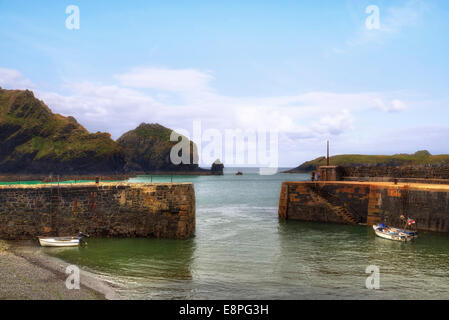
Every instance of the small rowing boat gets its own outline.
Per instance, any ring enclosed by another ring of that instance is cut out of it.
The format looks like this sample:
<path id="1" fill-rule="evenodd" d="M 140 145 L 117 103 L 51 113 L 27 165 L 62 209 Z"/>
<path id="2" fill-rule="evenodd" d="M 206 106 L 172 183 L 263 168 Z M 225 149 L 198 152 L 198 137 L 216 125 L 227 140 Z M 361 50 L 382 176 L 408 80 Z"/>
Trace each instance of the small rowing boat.
<path id="1" fill-rule="evenodd" d="M 376 236 L 377 236 L 381 238 L 390 240 L 406 242 L 412 240 L 414 236 L 412 236 L 407 233 L 400 231 L 400 229 L 394 228 L 390 228 L 386 226 L 383 224 L 379 224 L 373 226 Z"/>
<path id="2" fill-rule="evenodd" d="M 40 245 L 44 247 L 73 247 L 78 246 L 80 242 L 78 237 L 38 237 Z"/>
<path id="3" fill-rule="evenodd" d="M 83 237 L 89 237 L 89 235 L 82 232 L 79 232 L 77 237 L 73 236 L 59 237 L 38 237 L 40 245 L 44 247 L 73 247 L 81 245 L 84 246 L 88 243 L 84 241 Z"/>

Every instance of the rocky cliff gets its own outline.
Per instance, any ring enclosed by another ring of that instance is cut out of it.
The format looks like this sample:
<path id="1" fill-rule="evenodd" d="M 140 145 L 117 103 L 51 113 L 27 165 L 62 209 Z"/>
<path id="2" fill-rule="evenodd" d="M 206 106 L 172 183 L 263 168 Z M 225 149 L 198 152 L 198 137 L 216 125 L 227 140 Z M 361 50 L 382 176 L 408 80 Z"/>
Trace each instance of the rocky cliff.
<path id="1" fill-rule="evenodd" d="M 124 154 L 120 145 L 111 139 L 109 133 L 90 133 L 72 117 L 65 117 L 54 113 L 41 101 L 34 97 L 33 92 L 26 90 L 5 90 L 0 88 L 0 172 L 13 174 L 28 173 L 78 174 L 93 173 L 109 173 L 122 172 L 125 162 Z"/>
<path id="2" fill-rule="evenodd" d="M 147 124 L 143 123 L 135 129 L 124 134 L 116 141 L 112 140 L 109 133 L 90 133 L 72 117 L 66 117 L 53 113 L 45 103 L 35 98 L 32 92 L 27 90 L 5 90 L 0 88 L 0 173 L 5 177 L 9 175 L 13 178 L 17 175 L 23 176 L 30 175 L 62 175 L 66 176 L 97 175 L 109 175 L 116 178 L 120 174 L 132 174 L 138 172 L 202 174 L 222 174 L 223 165 L 214 167 L 214 171 L 199 168 L 198 163 L 197 147 L 192 141 L 188 141 L 190 148 L 190 164 L 173 164 L 170 158 L 171 148 L 179 142 L 170 140 L 172 130 L 158 124 Z"/>
<path id="3" fill-rule="evenodd" d="M 177 141 L 170 141 L 170 137 L 173 131 L 159 124 L 149 124 L 143 123 L 135 129 L 127 132 L 120 137 L 117 141 L 122 147 L 125 153 L 126 161 L 126 170 L 130 171 L 145 172 L 150 172 L 167 171 L 171 172 L 178 171 L 190 172 L 197 171 L 208 171 L 200 168 L 194 163 L 198 161 L 197 147 L 194 142 L 189 141 L 190 147 L 190 164 L 173 164 L 170 158 L 171 148 L 179 142 Z"/>

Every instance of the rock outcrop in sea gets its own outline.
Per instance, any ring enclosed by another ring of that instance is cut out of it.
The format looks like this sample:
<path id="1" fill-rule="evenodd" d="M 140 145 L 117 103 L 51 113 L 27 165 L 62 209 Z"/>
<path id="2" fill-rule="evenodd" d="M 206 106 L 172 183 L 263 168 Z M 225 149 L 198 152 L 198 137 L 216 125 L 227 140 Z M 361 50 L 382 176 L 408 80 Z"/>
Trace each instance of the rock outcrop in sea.
<path id="1" fill-rule="evenodd" d="M 211 167 L 211 171 L 213 175 L 223 175 L 223 171 L 224 167 L 223 163 L 219 160 L 221 159 L 216 159 L 218 160 L 215 160 Z"/>

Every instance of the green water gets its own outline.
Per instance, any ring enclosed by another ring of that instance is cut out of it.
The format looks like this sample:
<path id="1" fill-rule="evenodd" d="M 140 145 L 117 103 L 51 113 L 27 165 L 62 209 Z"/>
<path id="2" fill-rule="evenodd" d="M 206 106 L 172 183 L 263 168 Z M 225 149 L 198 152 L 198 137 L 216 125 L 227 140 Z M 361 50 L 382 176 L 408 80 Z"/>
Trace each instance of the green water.
<path id="1" fill-rule="evenodd" d="M 197 229 L 195 238 L 184 241 L 148 239 L 90 239 L 87 248 L 41 248 L 46 252 L 99 274 L 104 279 L 114 284 L 124 298 L 143 299 L 360 299 L 449 299 L 449 237 L 429 234 L 424 234 L 413 243 L 401 243 L 375 238 L 373 231 L 367 227 L 286 221 L 279 221 L 277 217 L 278 198 L 282 181 L 309 179 L 308 175 L 279 174 L 272 176 L 260 176 L 254 172 L 247 172 L 242 176 L 235 176 L 230 168 L 225 176 L 174 177 L 173 182 L 190 181 L 194 183 L 197 201 Z M 368 290 L 365 286 L 366 275 L 365 270 L 368 265 L 377 265 L 380 269 L 380 290 Z M 153 178 L 153 181 L 171 181 L 171 176 Z M 139 177 L 131 180 L 135 182 L 149 181 L 150 177 Z"/>

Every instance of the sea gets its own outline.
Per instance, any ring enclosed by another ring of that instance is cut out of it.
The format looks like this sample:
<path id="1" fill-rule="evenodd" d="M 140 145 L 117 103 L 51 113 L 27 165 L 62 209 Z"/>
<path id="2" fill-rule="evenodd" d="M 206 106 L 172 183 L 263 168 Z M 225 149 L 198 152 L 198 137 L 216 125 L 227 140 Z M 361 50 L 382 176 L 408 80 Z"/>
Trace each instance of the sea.
<path id="1" fill-rule="evenodd" d="M 196 194 L 196 236 L 186 240 L 142 239 L 88 239 L 88 246 L 77 248 L 40 248 L 46 253 L 74 264 L 93 273 L 116 288 L 118 295 L 124 299 L 449 299 L 449 236 L 423 233 L 414 242 L 402 243 L 376 238 L 371 227 L 279 220 L 277 210 L 282 181 L 301 181 L 310 179 L 310 174 L 288 174 L 260 175 L 258 168 L 226 168 L 224 176 L 137 176 L 128 182 L 193 182 Z M 242 171 L 244 175 L 234 175 L 238 171 Z"/>

